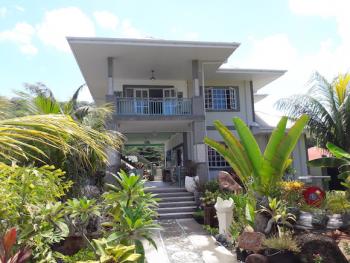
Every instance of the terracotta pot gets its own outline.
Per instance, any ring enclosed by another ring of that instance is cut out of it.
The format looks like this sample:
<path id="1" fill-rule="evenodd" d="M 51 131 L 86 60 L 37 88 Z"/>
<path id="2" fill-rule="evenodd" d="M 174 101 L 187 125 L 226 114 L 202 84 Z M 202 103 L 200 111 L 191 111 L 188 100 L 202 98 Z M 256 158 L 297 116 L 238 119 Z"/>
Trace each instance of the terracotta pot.
<path id="1" fill-rule="evenodd" d="M 214 206 L 204 206 L 204 223 L 205 225 L 209 225 L 211 227 L 216 227 L 218 226 L 218 222 L 216 216 L 216 210 Z"/>

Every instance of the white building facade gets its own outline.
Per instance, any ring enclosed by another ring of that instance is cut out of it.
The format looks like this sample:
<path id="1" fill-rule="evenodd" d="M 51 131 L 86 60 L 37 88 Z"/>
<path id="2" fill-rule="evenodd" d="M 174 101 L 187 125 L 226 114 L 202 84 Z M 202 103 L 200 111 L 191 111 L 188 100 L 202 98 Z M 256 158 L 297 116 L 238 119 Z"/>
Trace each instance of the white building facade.
<path id="1" fill-rule="evenodd" d="M 232 117 L 237 116 L 244 120 L 251 128 L 263 150 L 274 125 L 254 111 L 254 104 L 262 97 L 256 93 L 259 89 L 283 75 L 285 70 L 225 69 L 221 67 L 238 47 L 237 43 L 175 41 L 144 39 L 79 38 L 78 38 L 71 37 L 68 41 L 92 95 L 97 104 L 108 102 L 115 104 L 115 113 L 109 127 L 121 132 L 127 137 L 127 145 L 163 145 L 165 153 L 165 167 L 183 167 L 187 161 L 191 161 L 197 164 L 197 172 L 202 182 L 215 178 L 219 170 L 228 169 L 227 164 L 222 157 L 203 143 L 203 138 L 207 136 L 220 141 L 221 137 L 214 128 L 213 121 L 219 119 L 234 132 Z M 307 175 L 305 141 L 302 137 L 293 154 L 295 168 L 298 176 Z M 120 154 L 111 154 L 111 170 L 117 170 L 120 163 Z"/>

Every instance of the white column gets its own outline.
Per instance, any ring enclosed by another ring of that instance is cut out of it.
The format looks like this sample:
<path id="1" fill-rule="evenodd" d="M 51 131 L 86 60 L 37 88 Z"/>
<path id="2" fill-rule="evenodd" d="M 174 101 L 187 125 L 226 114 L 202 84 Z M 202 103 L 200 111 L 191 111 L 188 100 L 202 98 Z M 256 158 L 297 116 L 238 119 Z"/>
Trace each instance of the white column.
<path id="1" fill-rule="evenodd" d="M 113 95 L 114 93 L 114 85 L 113 78 L 114 62 L 114 58 L 110 57 L 107 58 L 108 76 L 108 86 L 107 95 Z"/>
<path id="2" fill-rule="evenodd" d="M 196 97 L 200 96 L 199 76 L 199 64 L 198 60 L 193 60 L 192 63 L 192 72 L 193 92 Z"/>

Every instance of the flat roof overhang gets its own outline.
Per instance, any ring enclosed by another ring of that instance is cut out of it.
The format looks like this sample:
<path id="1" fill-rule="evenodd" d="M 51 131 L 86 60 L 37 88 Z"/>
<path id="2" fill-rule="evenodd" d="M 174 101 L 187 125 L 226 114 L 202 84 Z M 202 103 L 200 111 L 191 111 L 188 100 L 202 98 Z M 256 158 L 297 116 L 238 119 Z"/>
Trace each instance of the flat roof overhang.
<path id="1" fill-rule="evenodd" d="M 214 61 L 218 63 L 216 68 L 226 61 L 239 45 L 239 43 L 219 42 L 176 41 L 166 40 L 144 39 L 99 38 L 67 37 L 67 39 L 84 78 L 94 99 L 103 99 L 107 91 L 108 79 L 107 57 L 111 57 L 115 58 L 115 63 L 113 71 L 115 78 L 126 79 L 149 79 L 151 75 L 151 70 L 154 70 L 154 74 L 157 79 L 172 80 L 184 80 L 192 78 L 192 60 L 207 61 Z"/>
<path id="2" fill-rule="evenodd" d="M 215 71 L 215 66 L 209 64 L 206 69 L 205 74 L 207 80 L 238 80 L 253 81 L 253 88 L 254 94 L 261 88 L 277 79 L 283 75 L 288 71 L 284 70 L 264 69 L 255 69 L 233 68 L 229 68 L 221 67 Z"/>

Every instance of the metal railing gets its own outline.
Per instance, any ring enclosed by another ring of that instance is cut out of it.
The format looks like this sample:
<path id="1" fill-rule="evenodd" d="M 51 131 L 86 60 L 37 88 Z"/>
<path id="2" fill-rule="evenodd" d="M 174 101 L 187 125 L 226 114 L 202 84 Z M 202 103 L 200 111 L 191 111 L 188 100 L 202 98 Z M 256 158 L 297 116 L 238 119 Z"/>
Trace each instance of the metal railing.
<path id="1" fill-rule="evenodd" d="M 116 98 L 116 113 L 120 115 L 161 115 L 165 116 L 174 115 L 192 115 L 192 100 L 187 98 L 161 98 L 163 99 L 153 98 L 142 99 L 136 98 Z"/>

